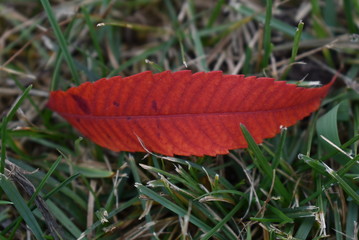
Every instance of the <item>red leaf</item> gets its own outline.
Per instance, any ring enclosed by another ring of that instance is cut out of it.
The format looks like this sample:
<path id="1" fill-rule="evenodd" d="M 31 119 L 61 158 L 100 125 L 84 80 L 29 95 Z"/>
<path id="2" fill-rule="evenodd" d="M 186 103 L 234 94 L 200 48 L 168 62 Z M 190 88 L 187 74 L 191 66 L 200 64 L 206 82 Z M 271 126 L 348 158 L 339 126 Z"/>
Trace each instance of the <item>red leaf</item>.
<path id="1" fill-rule="evenodd" d="M 228 149 L 246 148 L 247 144 L 240 129 L 240 123 L 244 124 L 250 132 L 257 143 L 261 143 L 263 139 L 275 136 L 280 130 L 280 126 L 290 126 L 317 109 L 332 83 L 320 88 L 305 88 L 268 78 L 245 77 L 241 75 L 224 75 L 219 71 L 192 74 L 191 71 L 181 71 L 173 73 L 169 71 L 155 74 L 148 71 L 125 78 L 115 77 L 107 79 L 101 79 L 92 84 L 88 82 L 76 87 L 71 88 L 67 91 L 56 91 L 52 92 L 47 106 L 57 112 L 68 121 L 84 135 L 99 145 L 115 151 L 145 151 L 139 140 L 140 138 L 147 150 L 171 156 L 175 154 L 182 155 L 212 155 L 228 153 Z"/>

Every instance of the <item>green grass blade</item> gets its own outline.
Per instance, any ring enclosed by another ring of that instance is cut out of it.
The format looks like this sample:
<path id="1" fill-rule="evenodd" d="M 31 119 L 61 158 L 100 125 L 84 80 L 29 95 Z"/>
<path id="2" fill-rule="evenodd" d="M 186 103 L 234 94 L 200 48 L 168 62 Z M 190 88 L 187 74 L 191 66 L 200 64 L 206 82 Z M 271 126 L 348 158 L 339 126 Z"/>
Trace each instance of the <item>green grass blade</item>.
<path id="1" fill-rule="evenodd" d="M 346 193 L 350 196 L 359 204 L 359 196 L 353 188 L 336 172 L 323 162 L 321 161 L 315 160 L 307 156 L 300 154 L 297 158 L 302 159 L 309 165 L 317 172 L 324 175 L 330 176 L 335 180 L 336 180 Z M 321 187 L 319 191 L 323 191 Z"/>
<path id="2" fill-rule="evenodd" d="M 61 162 L 62 158 L 60 155 L 57 160 L 54 163 L 46 174 L 44 178 L 41 181 L 33 194 L 28 202 L 29 205 L 32 204 L 36 197 L 41 191 L 47 182 L 47 181 L 52 174 L 55 170 L 60 162 Z"/>
<path id="3" fill-rule="evenodd" d="M 262 61 L 262 65 L 261 63 L 262 68 L 264 68 L 268 66 L 271 52 L 271 33 L 272 27 L 271 29 L 272 10 L 272 0 L 266 0 L 266 10 L 265 19 L 263 47 L 264 49 L 264 55 Z"/>
<path id="4" fill-rule="evenodd" d="M 319 136 L 323 136 L 330 140 L 330 141 L 338 146 L 340 146 L 341 145 L 338 132 L 337 122 L 337 118 L 338 110 L 340 105 L 337 105 L 328 112 L 326 114 L 319 118 L 316 124 L 317 133 Z M 327 147 L 324 148 L 332 150 L 332 147 L 327 145 L 329 144 L 323 140 L 320 141 Z"/>
<path id="5" fill-rule="evenodd" d="M 276 169 L 278 166 L 280 162 L 281 157 L 282 157 L 283 150 L 287 132 L 287 128 L 281 128 L 281 132 L 279 145 L 277 146 L 276 150 L 275 155 L 272 162 L 272 169 Z"/>
<path id="6" fill-rule="evenodd" d="M 339 183 L 339 184 L 348 195 L 351 196 L 356 203 L 359 204 L 359 194 L 357 193 L 359 189 L 355 189 L 355 190 L 341 177 L 332 169 L 327 165 L 324 163 L 322 163 L 324 166 L 329 175 Z"/>
<path id="7" fill-rule="evenodd" d="M 323 10 L 323 16 L 325 20 L 325 22 L 329 25 L 327 26 L 335 27 L 337 24 L 337 14 L 336 1 L 334 0 L 325 0 L 325 2 L 323 5 L 324 9 Z"/>
<path id="8" fill-rule="evenodd" d="M 286 34 L 290 36 L 294 37 L 296 32 L 294 28 L 290 25 L 280 20 L 273 18 L 271 20 L 270 26 L 277 30 Z M 261 22 L 264 23 L 265 21 L 265 15 L 263 14 L 258 14 L 252 9 L 248 7 L 243 4 L 244 5 L 240 5 L 240 7 L 236 9 L 239 12 L 247 16 L 253 16 L 256 20 Z M 306 40 L 309 39 L 314 39 L 312 38 L 314 37 L 309 34 L 304 32 L 301 37 Z"/>
<path id="9" fill-rule="evenodd" d="M 76 174 L 75 174 L 71 176 L 62 182 L 57 186 L 45 195 L 44 200 L 45 198 L 45 200 L 49 198 L 56 193 L 62 190 L 63 186 L 64 187 L 74 180 L 80 176 L 80 174 L 78 173 Z"/>
<path id="10" fill-rule="evenodd" d="M 346 224 L 346 228 L 345 232 L 347 236 L 346 235 L 346 240 L 349 240 L 354 239 L 356 231 L 358 219 L 359 209 L 359 205 L 352 201 L 350 201 L 348 205 L 347 212 Z"/>
<path id="11" fill-rule="evenodd" d="M 19 192 L 11 181 L 7 179 L 7 178 L 4 174 L 0 174 L 0 185 L 3 190 L 6 194 L 7 196 L 13 203 L 18 212 L 25 221 L 26 223 L 29 227 L 36 238 L 37 239 L 44 239 L 42 230 L 41 230 L 40 226 L 35 218 L 35 217 L 32 212 L 27 205 L 27 204 Z"/>
<path id="12" fill-rule="evenodd" d="M 336 240 L 343 240 L 342 225 L 339 211 L 338 204 L 337 202 L 334 202 L 333 210 L 334 214 L 334 221 L 336 233 Z"/>
<path id="13" fill-rule="evenodd" d="M 178 158 L 170 157 L 164 157 L 163 159 L 173 162 L 181 164 L 187 166 L 189 166 L 202 171 L 205 170 L 211 177 L 215 177 L 216 173 L 217 174 L 215 171 L 210 168 L 203 167 L 203 166 L 194 162 L 189 161 Z M 228 180 L 224 178 L 220 178 L 220 183 L 224 185 L 225 187 L 229 189 L 233 189 L 234 187 Z"/>
<path id="14" fill-rule="evenodd" d="M 349 0 L 345 0 L 343 1 L 344 5 L 344 10 L 345 14 L 343 15 L 347 18 L 347 22 L 349 30 L 352 33 L 358 33 L 358 29 L 353 16 L 353 5 L 355 1 Z"/>
<path id="15" fill-rule="evenodd" d="M 104 59 L 100 45 L 99 41 L 98 36 L 94 27 L 94 23 L 91 21 L 91 17 L 86 7 L 84 7 L 81 9 L 84 16 L 85 21 L 89 29 L 90 35 L 95 49 L 100 62 L 103 63 L 105 62 Z M 105 69 L 101 63 L 103 75 L 105 73 Z"/>
<path id="16" fill-rule="evenodd" d="M 243 203 L 241 200 L 238 204 L 236 204 L 234 208 L 219 222 L 218 222 L 216 226 L 214 227 L 201 238 L 202 240 L 206 240 L 211 238 L 215 233 L 217 231 L 223 227 L 225 223 L 229 221 L 238 211 L 241 207 L 242 207 Z M 234 239 L 236 239 L 236 236 L 234 236 Z"/>
<path id="17" fill-rule="evenodd" d="M 128 200 L 120 205 L 119 208 L 117 208 L 109 213 L 107 219 L 109 219 L 120 213 L 133 205 L 139 201 L 138 196 L 134 197 L 129 200 Z M 96 229 L 98 227 L 102 225 L 101 221 L 99 220 L 89 227 L 83 232 L 82 232 L 81 236 L 85 236 L 89 233 Z"/>
<path id="18" fill-rule="evenodd" d="M 299 154 L 298 157 L 300 160 L 304 160 L 313 170 L 320 174 L 324 175 L 328 175 L 325 168 L 321 162 L 305 155 L 301 154 Z"/>
<path id="19" fill-rule="evenodd" d="M 184 209 L 167 199 L 161 196 L 155 192 L 141 184 L 135 184 L 136 188 L 143 194 L 147 196 L 153 200 L 157 202 L 164 207 L 175 213 L 181 217 L 184 217 L 187 213 L 187 209 Z M 205 232 L 209 232 L 212 228 L 198 218 L 194 216 L 191 215 L 189 221 L 200 228 L 201 230 Z M 225 239 L 219 235 L 217 235 L 218 233 L 214 235 L 220 239 Z"/>
<path id="20" fill-rule="evenodd" d="M 6 137 L 7 129 L 7 125 L 9 121 L 11 121 L 17 110 L 25 99 L 30 91 L 33 85 L 29 85 L 22 94 L 14 103 L 7 114 L 3 119 L 2 123 L 1 124 L 1 147 L 2 145 L 1 152 L 0 171 L 3 174 L 5 170 L 6 149 L 6 141 L 7 135 Z"/>
<path id="21" fill-rule="evenodd" d="M 304 25 L 304 22 L 302 21 L 300 21 L 296 30 L 296 32 L 294 38 L 292 50 L 291 54 L 290 63 L 288 67 L 285 72 L 281 78 L 284 79 L 286 78 L 287 74 L 290 70 L 291 68 L 291 64 L 295 62 L 295 59 L 297 55 L 299 49 L 299 45 L 301 38 L 302 33 Z"/>
<path id="22" fill-rule="evenodd" d="M 63 34 L 62 33 L 51 8 L 51 6 L 48 0 L 40 0 L 49 19 L 49 21 L 51 25 L 60 47 L 66 61 L 68 65 L 74 80 L 75 84 L 79 85 L 80 83 L 80 78 L 72 57 L 68 49 L 68 45 Z"/>
<path id="23" fill-rule="evenodd" d="M 268 177 L 270 179 L 274 178 L 272 166 L 269 163 L 268 159 L 266 159 L 263 153 L 253 139 L 249 132 L 243 124 L 240 125 L 243 134 L 248 144 L 248 149 L 253 152 L 254 155 L 253 160 L 256 165 L 262 173 Z M 283 197 L 285 201 L 289 200 L 291 196 L 290 195 L 282 183 L 276 178 L 274 181 L 274 185 L 275 185 L 274 189 Z"/>
<path id="24" fill-rule="evenodd" d="M 191 36 L 193 40 L 196 54 L 198 59 L 199 59 L 200 65 L 202 69 L 202 70 L 206 71 L 210 70 L 208 68 L 204 50 L 201 38 L 199 35 L 196 25 L 195 20 L 195 9 L 194 2 L 195 1 L 191 0 L 189 2 L 189 12 L 191 20 L 192 27 L 191 30 Z"/>
<path id="25" fill-rule="evenodd" d="M 260 170 L 260 171 L 266 175 L 270 178 L 274 177 L 273 176 L 272 168 L 269 163 L 267 159 L 265 157 L 263 153 L 255 142 L 253 138 L 247 129 L 242 123 L 240 126 L 243 134 L 248 144 L 248 149 L 252 151 L 254 153 L 255 157 L 255 159 L 252 159 L 256 162 L 255 163 Z"/>
<path id="26" fill-rule="evenodd" d="M 127 61 L 122 64 L 121 65 L 121 66 L 116 69 L 115 69 L 109 73 L 107 77 L 110 77 L 115 76 L 115 75 L 129 67 L 142 60 L 144 60 L 150 55 L 158 51 L 169 48 L 174 42 L 174 38 L 173 38 L 168 41 L 169 42 L 161 43 L 160 45 L 150 48 L 146 50 L 142 53 L 138 55 L 136 55 Z"/>
<path id="27" fill-rule="evenodd" d="M 130 166 L 131 171 L 133 175 L 135 182 L 135 184 L 141 184 L 141 179 L 139 173 L 139 171 L 136 164 L 135 160 L 132 155 L 129 155 L 128 161 Z M 142 208 L 145 212 L 146 206 L 146 200 L 140 199 L 142 207 Z M 150 214 L 146 214 L 145 218 L 146 218 L 147 223 L 149 223 L 153 220 L 152 219 Z M 154 232 L 154 228 L 152 227 L 150 227 L 150 230 L 153 234 Z"/>
<path id="28" fill-rule="evenodd" d="M 216 4 L 212 10 L 212 11 L 207 24 L 207 28 L 211 28 L 213 25 L 215 21 L 219 15 L 222 9 L 222 7 L 225 1 L 223 0 L 218 0 Z"/>
<path id="29" fill-rule="evenodd" d="M 66 230 L 70 232 L 73 236 L 77 238 L 80 237 L 81 233 L 81 231 L 70 218 L 68 218 L 64 212 L 55 204 L 52 201 L 48 200 L 47 199 L 46 203 L 48 207 L 51 212 Z"/>
<path id="30" fill-rule="evenodd" d="M 309 217 L 311 218 L 304 218 L 304 219 L 300 225 L 295 235 L 295 238 L 298 239 L 307 239 L 309 234 L 312 229 L 315 222 L 315 218 L 313 217 Z"/>
<path id="31" fill-rule="evenodd" d="M 54 90 L 58 89 L 60 78 L 60 71 L 61 65 L 63 58 L 63 54 L 61 49 L 58 50 L 55 62 L 55 68 L 54 68 L 52 77 L 49 91 L 56 91 Z"/>

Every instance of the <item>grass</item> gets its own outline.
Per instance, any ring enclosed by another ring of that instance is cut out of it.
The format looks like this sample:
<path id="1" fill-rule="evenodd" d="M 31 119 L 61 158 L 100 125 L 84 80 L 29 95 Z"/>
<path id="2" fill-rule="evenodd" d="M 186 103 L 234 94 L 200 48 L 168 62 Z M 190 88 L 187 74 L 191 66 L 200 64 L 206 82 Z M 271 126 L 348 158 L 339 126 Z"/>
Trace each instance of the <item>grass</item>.
<path id="1" fill-rule="evenodd" d="M 239 4 L 230 4 L 226 1 L 148 1 L 144 0 L 124 1 L 25 1 L 0 2 L 0 102 L 1 124 L 0 207 L 0 239 L 24 239 L 27 235 L 31 239 L 224 239 L 358 239 L 359 173 L 358 159 L 359 99 L 357 84 L 359 73 L 358 29 L 359 5 L 354 1 L 313 0 L 303 1 L 243 1 Z M 215 157 L 168 157 L 125 152 L 115 153 L 97 146 L 88 139 L 83 139 L 70 125 L 46 108 L 47 97 L 50 90 L 65 89 L 83 82 L 116 75 L 126 76 L 147 70 L 158 72 L 163 69 L 176 71 L 187 68 L 196 71 L 221 70 L 228 74 L 264 75 L 296 82 L 302 79 L 326 82 L 339 70 L 337 81 L 317 112 L 260 145 L 256 144 L 244 126 L 240 126 L 249 144 L 249 149 L 232 150 L 229 154 Z"/>

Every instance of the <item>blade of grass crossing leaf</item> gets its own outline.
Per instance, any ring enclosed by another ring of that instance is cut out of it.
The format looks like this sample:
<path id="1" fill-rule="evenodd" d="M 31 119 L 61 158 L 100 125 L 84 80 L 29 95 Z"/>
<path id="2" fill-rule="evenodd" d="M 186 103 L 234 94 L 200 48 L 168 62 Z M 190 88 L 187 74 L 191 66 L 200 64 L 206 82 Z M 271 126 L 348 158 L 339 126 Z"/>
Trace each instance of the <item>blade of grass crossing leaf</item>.
<path id="1" fill-rule="evenodd" d="M 264 47 L 263 45 L 264 51 L 264 55 L 262 61 L 262 65 L 261 63 L 262 68 L 268 67 L 271 50 L 271 29 L 272 9 L 272 0 L 266 0 L 266 13 L 265 17 L 264 36 L 264 43 L 263 41 Z"/>
<path id="2" fill-rule="evenodd" d="M 185 216 L 187 213 L 187 209 L 184 209 L 175 204 L 169 200 L 161 196 L 155 192 L 141 184 L 136 184 L 136 186 L 140 192 L 141 193 L 147 196 L 157 202 L 162 206 L 166 208 L 175 213 L 181 217 Z M 191 215 L 189 221 L 193 224 L 199 227 L 202 231 L 207 232 L 209 232 L 212 228 L 202 221 L 196 217 L 192 215 Z M 214 235 L 220 239 L 225 239 L 225 238 L 217 233 Z"/>
<path id="3" fill-rule="evenodd" d="M 37 239 L 44 239 L 42 230 L 41 230 L 40 226 L 35 218 L 33 214 L 27 205 L 27 204 L 12 182 L 9 180 L 7 178 L 4 174 L 0 174 L 0 185 L 3 190 L 6 194 L 8 198 L 12 201 L 19 214 L 20 214 L 27 224 L 36 238 Z"/>
<path id="4" fill-rule="evenodd" d="M 78 72 L 76 68 L 72 57 L 68 49 L 67 43 L 56 20 L 55 16 L 52 11 L 51 6 L 48 0 L 40 0 L 48 17 L 53 30 L 60 47 L 64 55 L 64 57 L 70 69 L 71 74 L 74 79 L 74 83 L 78 85 L 80 84 L 80 80 Z"/>
<path id="5" fill-rule="evenodd" d="M 29 85 L 25 90 L 17 99 L 12 106 L 9 111 L 3 119 L 2 121 L 1 128 L 1 147 L 2 145 L 1 152 L 0 171 L 3 174 L 5 170 L 6 147 L 6 140 L 7 136 L 6 135 L 7 125 L 9 121 L 11 121 L 17 110 L 25 99 L 30 91 L 33 85 Z"/>

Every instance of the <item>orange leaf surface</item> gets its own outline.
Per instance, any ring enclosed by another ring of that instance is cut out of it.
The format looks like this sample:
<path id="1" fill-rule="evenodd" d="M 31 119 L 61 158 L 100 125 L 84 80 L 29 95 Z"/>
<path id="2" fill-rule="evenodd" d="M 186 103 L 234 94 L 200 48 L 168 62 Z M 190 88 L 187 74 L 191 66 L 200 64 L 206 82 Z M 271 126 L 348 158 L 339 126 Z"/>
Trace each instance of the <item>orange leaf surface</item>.
<path id="1" fill-rule="evenodd" d="M 150 151 L 166 155 L 206 155 L 227 154 L 229 149 L 246 148 L 247 144 L 240 129 L 240 123 L 244 124 L 257 143 L 262 143 L 263 139 L 273 137 L 280 132 L 280 126 L 290 126 L 317 109 L 320 105 L 320 100 L 325 97 L 331 84 L 318 88 L 305 88 L 268 78 L 245 77 L 241 75 L 223 75 L 221 71 L 193 73 L 191 71 L 165 72 L 154 74 L 149 71 L 123 78 L 118 76 L 107 79 L 101 79 L 92 84 L 88 82 L 65 91 L 57 91 L 51 92 L 48 107 L 57 112 L 84 135 L 99 145 L 115 151 L 145 151 L 143 145 Z"/>

